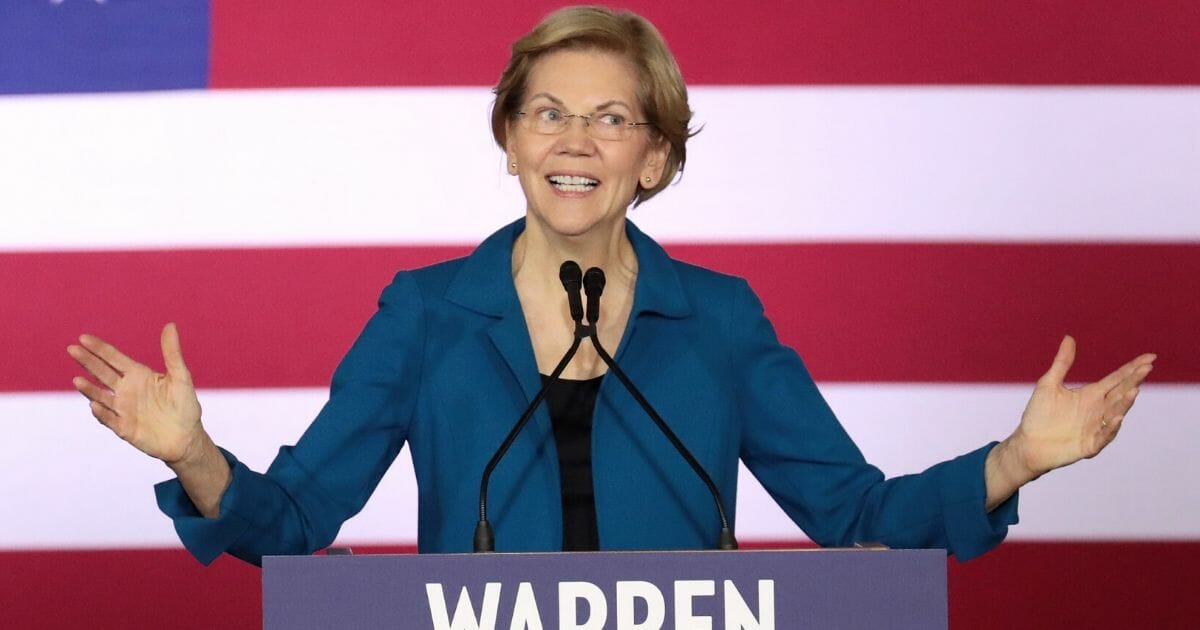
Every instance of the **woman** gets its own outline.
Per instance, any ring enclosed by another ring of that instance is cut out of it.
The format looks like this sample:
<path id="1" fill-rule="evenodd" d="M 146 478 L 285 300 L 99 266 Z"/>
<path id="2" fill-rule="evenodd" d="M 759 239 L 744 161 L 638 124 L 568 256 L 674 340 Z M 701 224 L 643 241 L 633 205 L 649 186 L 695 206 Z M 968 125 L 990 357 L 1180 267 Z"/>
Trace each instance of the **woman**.
<path id="1" fill-rule="evenodd" d="M 85 335 L 68 351 L 100 384 L 79 376 L 73 381 L 101 422 L 142 451 L 165 462 L 178 477 L 157 487 L 160 507 L 173 518 L 184 544 L 204 563 L 225 551 L 254 563 L 267 554 L 308 553 L 332 543 L 342 522 L 358 512 L 404 443 L 410 444 L 420 489 L 419 546 L 422 551 L 464 551 L 470 548 L 479 480 L 485 463 L 572 340 L 573 326 L 557 272 L 564 259 L 608 271 L 598 337 L 710 473 L 728 502 L 734 499 L 738 458 L 744 461 L 792 518 L 818 543 L 836 546 L 868 539 L 899 547 L 944 547 L 964 560 L 997 545 L 1016 518 L 1017 488 L 1047 471 L 1096 454 L 1114 438 L 1155 357 L 1143 354 L 1098 382 L 1072 391 L 1062 385 L 1074 356 L 1074 341 L 1066 337 L 1011 436 L 918 474 L 887 480 L 866 462 L 832 415 L 795 352 L 779 344 L 759 302 L 744 281 L 674 261 L 626 219 L 627 209 L 661 192 L 683 166 L 690 114 L 679 71 L 657 32 L 640 17 L 591 8 L 573 8 L 554 13 L 513 46 L 513 55 L 497 87 L 491 126 L 511 174 L 519 179 L 527 201 L 526 217 L 491 236 L 466 258 L 398 274 L 334 377 L 330 400 L 295 447 L 284 447 L 266 474 L 254 473 L 218 447 L 206 432 L 175 327 L 168 323 L 161 335 L 166 374 L 156 374 L 95 337 Z M 554 388 L 551 413 L 539 412 L 492 477 L 490 514 L 500 550 L 701 548 L 714 546 L 718 528 L 708 493 L 617 381 L 608 378 L 595 350 L 585 343 Z"/>

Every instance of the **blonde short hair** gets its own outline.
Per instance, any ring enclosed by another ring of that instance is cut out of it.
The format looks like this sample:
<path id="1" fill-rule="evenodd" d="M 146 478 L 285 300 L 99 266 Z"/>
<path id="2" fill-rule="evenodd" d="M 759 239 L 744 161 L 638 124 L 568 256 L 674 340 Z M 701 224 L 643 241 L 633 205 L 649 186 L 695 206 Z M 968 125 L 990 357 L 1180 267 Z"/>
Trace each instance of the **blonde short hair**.
<path id="1" fill-rule="evenodd" d="M 507 127 L 521 108 L 530 72 L 539 58 L 548 53 L 566 49 L 598 49 L 626 56 L 638 72 L 638 101 L 652 134 L 670 144 L 662 179 L 651 189 L 638 188 L 634 201 L 635 206 L 651 198 L 670 184 L 683 169 L 686 157 L 686 140 L 695 133 L 689 127 L 692 114 L 687 102 L 687 91 L 677 64 L 658 30 L 647 20 L 631 12 L 592 6 L 576 6 L 558 10 L 548 15 L 531 31 L 513 44 L 511 57 L 496 87 L 491 119 L 493 136 L 502 149 L 506 149 Z"/>

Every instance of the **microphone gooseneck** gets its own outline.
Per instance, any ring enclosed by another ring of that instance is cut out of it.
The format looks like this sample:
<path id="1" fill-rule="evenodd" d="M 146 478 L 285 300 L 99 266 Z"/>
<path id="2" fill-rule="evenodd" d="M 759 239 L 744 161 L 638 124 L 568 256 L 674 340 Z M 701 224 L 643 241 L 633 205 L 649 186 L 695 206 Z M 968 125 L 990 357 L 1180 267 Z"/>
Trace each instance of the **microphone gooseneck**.
<path id="1" fill-rule="evenodd" d="M 487 495 L 490 478 L 498 464 L 531 418 L 538 405 L 543 401 L 550 384 L 556 381 L 577 352 L 584 338 L 590 339 L 599 356 L 708 488 L 715 502 L 721 525 L 717 548 L 725 550 L 737 549 L 738 545 L 728 521 L 721 494 L 712 479 L 686 447 L 615 362 L 602 345 L 598 337 L 597 326 L 600 314 L 600 301 L 606 282 L 604 271 L 594 266 L 581 275 L 579 265 L 573 261 L 566 261 L 560 266 L 559 277 L 567 294 L 570 315 L 575 324 L 575 332 L 573 342 L 485 467 L 481 480 L 479 504 L 480 517 L 474 532 L 474 552 L 494 552 L 494 531 L 487 519 Z M 583 324 L 584 308 L 580 294 L 581 287 L 587 298 L 586 313 L 588 324 Z"/>
<path id="2" fill-rule="evenodd" d="M 605 276 L 603 271 L 595 266 L 587 270 L 583 277 L 583 288 L 587 298 L 588 334 L 599 356 L 638 403 L 708 488 L 714 500 L 721 524 L 718 543 L 718 549 L 731 550 L 738 548 L 737 541 L 729 524 L 720 491 L 704 469 L 678 437 L 620 368 L 600 343 L 597 332 L 597 324 L 599 317 L 599 303 L 605 284 Z"/>
<path id="3" fill-rule="evenodd" d="M 576 333 L 570 347 L 520 417 L 485 467 L 481 481 L 479 505 L 480 518 L 475 529 L 473 548 L 475 552 L 494 552 L 494 532 L 487 518 L 487 493 L 491 474 L 529 420 L 538 406 L 544 398 L 550 384 L 557 380 L 576 353 L 585 335 L 580 333 L 583 310 L 580 295 L 581 276 L 579 264 L 569 260 L 563 263 L 560 268 L 560 279 L 567 293 L 571 317 L 576 324 Z"/>

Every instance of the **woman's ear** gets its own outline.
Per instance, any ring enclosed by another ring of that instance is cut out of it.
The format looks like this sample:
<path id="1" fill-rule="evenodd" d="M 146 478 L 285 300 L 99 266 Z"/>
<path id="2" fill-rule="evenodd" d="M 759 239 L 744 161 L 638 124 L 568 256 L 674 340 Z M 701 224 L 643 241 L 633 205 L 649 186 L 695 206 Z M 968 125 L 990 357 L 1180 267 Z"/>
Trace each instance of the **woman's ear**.
<path id="1" fill-rule="evenodd" d="M 511 121 L 506 123 L 505 138 L 505 148 L 506 168 L 509 175 L 518 175 L 518 166 L 515 149 L 513 145 L 513 127 Z"/>
<path id="2" fill-rule="evenodd" d="M 670 150 L 670 144 L 666 138 L 660 138 L 650 146 L 638 183 L 645 189 L 651 189 L 658 185 L 662 180 Z"/>

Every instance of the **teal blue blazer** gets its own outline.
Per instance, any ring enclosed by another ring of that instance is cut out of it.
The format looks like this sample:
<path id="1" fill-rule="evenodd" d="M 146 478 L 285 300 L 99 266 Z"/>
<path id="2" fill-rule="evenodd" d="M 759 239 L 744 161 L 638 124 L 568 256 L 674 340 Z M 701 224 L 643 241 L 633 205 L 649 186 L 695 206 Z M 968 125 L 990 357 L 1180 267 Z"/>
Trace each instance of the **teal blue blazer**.
<path id="1" fill-rule="evenodd" d="M 541 385 L 531 343 L 511 276 L 511 246 L 525 224 L 519 219 L 488 238 L 469 256 L 396 275 L 379 299 L 379 308 L 334 373 L 329 401 L 295 446 L 284 446 L 266 473 L 253 472 L 226 452 L 234 474 L 215 520 L 200 517 L 176 479 L 156 486 L 158 505 L 171 518 L 185 546 L 203 563 L 225 552 L 257 564 L 263 555 L 307 554 L 332 544 L 342 523 L 359 512 L 404 444 L 410 448 L 419 487 L 419 551 L 464 552 L 471 550 L 482 469 Z M 826 404 L 797 353 L 779 343 L 758 299 L 745 281 L 671 259 L 657 243 L 626 222 L 639 267 L 632 314 L 614 358 L 713 477 L 733 515 L 739 458 L 802 530 L 822 546 L 847 546 L 859 541 L 878 541 L 898 548 L 944 548 L 963 560 L 998 545 L 1017 518 L 1017 496 L 987 514 L 982 466 L 991 444 L 917 474 L 888 479 L 866 461 Z M 600 547 L 615 550 L 715 548 L 719 522 L 709 492 L 615 378 L 603 378 L 593 420 L 593 477 Z M 499 552 L 561 550 L 561 497 L 555 443 L 547 411 L 540 409 L 492 476 L 489 512 Z"/>

